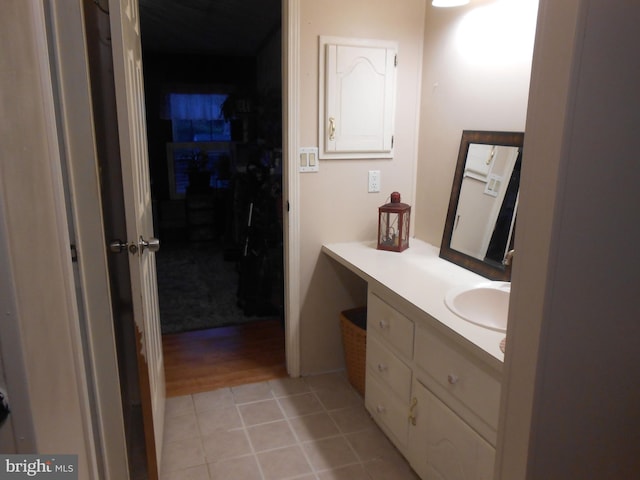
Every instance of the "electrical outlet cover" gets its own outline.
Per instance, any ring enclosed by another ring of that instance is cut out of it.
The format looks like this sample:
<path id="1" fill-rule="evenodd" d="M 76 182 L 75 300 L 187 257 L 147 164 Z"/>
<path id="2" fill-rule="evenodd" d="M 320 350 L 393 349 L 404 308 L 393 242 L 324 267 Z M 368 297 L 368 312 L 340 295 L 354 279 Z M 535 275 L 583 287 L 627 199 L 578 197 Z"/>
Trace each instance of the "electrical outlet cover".
<path id="1" fill-rule="evenodd" d="M 370 170 L 368 173 L 368 193 L 375 193 L 380 192 L 381 187 L 380 184 L 380 170 Z"/>

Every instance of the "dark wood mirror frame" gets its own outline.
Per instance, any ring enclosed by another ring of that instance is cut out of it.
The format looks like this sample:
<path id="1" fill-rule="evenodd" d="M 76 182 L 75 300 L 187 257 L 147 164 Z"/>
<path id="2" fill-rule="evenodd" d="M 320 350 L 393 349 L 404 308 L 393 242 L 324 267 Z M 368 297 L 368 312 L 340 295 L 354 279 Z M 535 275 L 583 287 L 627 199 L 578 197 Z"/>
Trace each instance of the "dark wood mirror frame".
<path id="1" fill-rule="evenodd" d="M 463 131 L 452 187 L 440 252 L 440 257 L 492 280 L 505 281 L 510 281 L 511 271 L 511 265 L 497 265 L 489 263 L 453 249 L 450 247 L 455 219 L 457 210 L 468 151 L 470 144 L 480 144 L 523 147 L 524 133 L 518 132 L 467 131 Z"/>

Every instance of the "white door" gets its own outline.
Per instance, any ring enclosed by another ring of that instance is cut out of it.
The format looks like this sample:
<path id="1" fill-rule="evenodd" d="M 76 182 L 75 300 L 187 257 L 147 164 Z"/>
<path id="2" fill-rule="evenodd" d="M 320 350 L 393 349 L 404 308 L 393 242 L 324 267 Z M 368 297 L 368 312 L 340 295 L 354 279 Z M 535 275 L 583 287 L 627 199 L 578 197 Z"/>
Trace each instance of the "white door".
<path id="1" fill-rule="evenodd" d="M 139 18 L 137 0 L 109 0 L 118 125 L 121 156 L 126 222 L 134 317 L 138 342 L 138 356 L 145 435 L 149 468 L 149 478 L 157 477 L 161 460 L 165 401 L 165 384 L 156 279 L 155 251 L 159 245 L 153 237 L 152 209 L 149 175 Z"/>

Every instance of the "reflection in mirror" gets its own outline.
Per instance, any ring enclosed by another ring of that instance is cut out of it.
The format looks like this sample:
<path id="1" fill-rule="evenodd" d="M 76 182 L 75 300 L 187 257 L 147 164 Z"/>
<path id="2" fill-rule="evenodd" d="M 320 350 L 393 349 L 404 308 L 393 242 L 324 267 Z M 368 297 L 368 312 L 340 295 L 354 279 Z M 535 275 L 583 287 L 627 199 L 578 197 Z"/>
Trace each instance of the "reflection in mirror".
<path id="1" fill-rule="evenodd" d="M 522 152 L 523 134 L 515 132 L 499 132 L 463 131 L 440 253 L 441 257 L 493 280 L 510 280 L 510 267 L 506 265 L 504 260 L 508 251 L 512 249 L 518 197 Z"/>

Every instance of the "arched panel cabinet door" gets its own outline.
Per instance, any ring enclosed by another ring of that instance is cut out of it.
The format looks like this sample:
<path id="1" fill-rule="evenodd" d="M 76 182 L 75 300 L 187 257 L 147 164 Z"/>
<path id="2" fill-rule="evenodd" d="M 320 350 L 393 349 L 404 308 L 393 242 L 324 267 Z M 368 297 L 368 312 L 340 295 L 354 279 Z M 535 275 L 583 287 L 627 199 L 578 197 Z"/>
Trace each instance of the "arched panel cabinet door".
<path id="1" fill-rule="evenodd" d="M 413 423 L 409 431 L 410 458 L 413 467 L 422 479 L 466 480 L 491 480 L 493 477 L 495 450 L 492 446 L 418 381 L 414 381 L 413 388 L 414 404 L 412 410 Z"/>
<path id="2" fill-rule="evenodd" d="M 320 37 L 320 70 L 319 141 L 321 159 L 338 158 L 393 158 L 394 119 L 396 88 L 397 45 L 393 42 L 332 37 Z"/>

